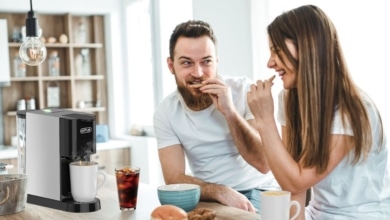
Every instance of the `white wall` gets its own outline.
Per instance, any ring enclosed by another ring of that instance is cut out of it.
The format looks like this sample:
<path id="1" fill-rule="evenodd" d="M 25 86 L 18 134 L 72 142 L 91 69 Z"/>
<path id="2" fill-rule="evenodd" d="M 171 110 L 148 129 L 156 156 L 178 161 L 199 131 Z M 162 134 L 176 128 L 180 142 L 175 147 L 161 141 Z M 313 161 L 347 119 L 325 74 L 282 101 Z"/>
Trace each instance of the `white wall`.
<path id="1" fill-rule="evenodd" d="M 99 0 L 98 5 L 96 0 L 85 0 L 81 1 L 75 0 L 58 0 L 54 1 L 40 0 L 32 0 L 33 10 L 39 13 L 60 13 L 64 12 L 85 13 L 104 13 L 116 11 L 120 8 L 120 0 Z M 21 12 L 26 12 L 30 10 L 30 1 L 26 0 L 1 0 L 0 11 Z"/>
<path id="2" fill-rule="evenodd" d="M 194 19 L 207 21 L 211 25 L 215 32 L 217 39 L 217 46 L 219 61 L 219 72 L 224 75 L 243 76 L 253 77 L 253 70 L 254 68 L 252 52 L 253 48 L 252 45 L 251 12 L 251 0 L 195 0 L 193 3 L 193 15 Z"/>
<path id="3" fill-rule="evenodd" d="M 388 51 L 390 51 L 390 31 L 388 31 L 390 16 L 386 0 L 370 0 L 340 1 L 314 0 L 297 0 L 293 1 L 287 0 L 269 0 L 269 23 L 276 16 L 287 10 L 306 4 L 312 4 L 321 7 L 325 12 L 330 17 L 337 29 L 342 47 L 353 78 L 356 84 L 372 97 L 381 113 L 386 130 L 390 132 L 390 107 L 387 103 L 386 95 L 390 92 L 388 85 L 388 81 L 384 79 L 389 73 L 387 66 L 389 59 Z M 282 88 L 281 81 L 275 80 L 275 86 Z M 261 63 L 267 62 L 264 59 Z M 268 54 L 268 50 L 263 52 Z"/>

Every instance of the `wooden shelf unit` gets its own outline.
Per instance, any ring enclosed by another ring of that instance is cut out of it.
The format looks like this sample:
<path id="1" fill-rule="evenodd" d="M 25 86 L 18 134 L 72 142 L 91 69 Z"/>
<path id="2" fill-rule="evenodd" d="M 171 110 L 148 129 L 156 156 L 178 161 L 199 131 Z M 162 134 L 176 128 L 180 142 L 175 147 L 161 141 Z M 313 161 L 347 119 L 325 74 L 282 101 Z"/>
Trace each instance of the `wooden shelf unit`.
<path id="1" fill-rule="evenodd" d="M 13 42 L 12 34 L 15 27 L 20 28 L 25 25 L 27 14 L 25 13 L 0 12 L 0 19 L 6 19 L 8 28 L 9 50 L 9 59 L 11 70 L 11 85 L 8 87 L 2 87 L 3 91 L 4 145 L 10 145 L 12 136 L 16 135 L 16 108 L 18 100 L 33 97 L 35 100 L 36 109 L 43 109 L 47 108 L 47 84 L 53 81 L 58 82 L 60 89 L 60 108 L 92 113 L 96 115 L 96 124 L 108 124 L 106 78 L 107 77 L 104 40 L 104 15 L 76 15 L 67 13 L 65 14 L 37 14 L 39 25 L 42 29 L 42 36 L 46 39 L 47 56 L 44 62 L 37 66 L 26 66 L 26 77 L 15 77 L 13 73 L 13 59 L 15 54 L 18 53 L 21 42 Z M 60 76 L 49 76 L 48 61 L 50 53 L 55 50 L 57 51 L 60 58 Z M 88 51 L 90 73 L 86 75 L 80 74 L 77 70 L 77 59 L 82 50 Z M 79 24 L 83 23 L 86 31 L 86 37 L 84 42 L 77 42 Z M 69 40 L 65 43 L 60 43 L 59 39 L 62 34 L 66 35 Z M 49 37 L 55 37 L 56 43 L 47 43 Z M 87 103 L 84 107 L 80 108 L 79 102 Z"/>

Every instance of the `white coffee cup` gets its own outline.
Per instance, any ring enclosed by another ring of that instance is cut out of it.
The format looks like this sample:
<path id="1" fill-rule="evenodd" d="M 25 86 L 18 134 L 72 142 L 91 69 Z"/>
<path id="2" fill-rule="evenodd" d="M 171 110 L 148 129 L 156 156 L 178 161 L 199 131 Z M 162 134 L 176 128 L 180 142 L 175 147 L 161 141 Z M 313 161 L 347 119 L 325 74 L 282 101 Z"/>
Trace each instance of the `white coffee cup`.
<path id="1" fill-rule="evenodd" d="M 104 172 L 98 170 L 98 163 L 93 161 L 74 161 L 69 164 L 70 171 L 71 193 L 74 201 L 79 202 L 91 202 L 95 199 L 98 189 L 104 184 L 106 177 Z M 103 176 L 98 186 L 98 174 Z"/>
<path id="2" fill-rule="evenodd" d="M 261 193 L 261 220 L 294 220 L 298 217 L 301 208 L 299 203 L 295 200 L 291 201 L 291 193 L 287 191 L 266 191 Z M 290 209 L 292 206 L 296 206 L 296 211 L 293 217 L 290 218 Z"/>

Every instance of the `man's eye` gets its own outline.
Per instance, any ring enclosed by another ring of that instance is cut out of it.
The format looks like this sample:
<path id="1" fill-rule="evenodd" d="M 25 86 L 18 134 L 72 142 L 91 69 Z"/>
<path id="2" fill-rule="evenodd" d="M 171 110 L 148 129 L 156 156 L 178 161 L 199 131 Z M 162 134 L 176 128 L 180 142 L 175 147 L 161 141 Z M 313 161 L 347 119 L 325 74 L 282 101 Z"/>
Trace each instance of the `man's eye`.
<path id="1" fill-rule="evenodd" d="M 212 63 L 212 60 L 204 60 L 203 63 L 208 64 Z"/>
<path id="2" fill-rule="evenodd" d="M 182 65 L 189 65 L 192 64 L 188 61 L 184 61 L 183 60 Z"/>

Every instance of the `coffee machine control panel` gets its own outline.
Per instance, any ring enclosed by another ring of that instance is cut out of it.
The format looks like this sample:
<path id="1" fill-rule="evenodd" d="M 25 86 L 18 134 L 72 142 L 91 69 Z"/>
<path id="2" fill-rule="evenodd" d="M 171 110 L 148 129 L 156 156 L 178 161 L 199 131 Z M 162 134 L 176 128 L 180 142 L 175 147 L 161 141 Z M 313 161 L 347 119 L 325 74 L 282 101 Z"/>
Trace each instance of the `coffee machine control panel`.
<path id="1" fill-rule="evenodd" d="M 86 115 L 77 113 L 60 116 L 60 141 L 61 157 L 67 157 L 82 160 L 89 160 L 89 155 L 96 153 L 96 142 L 95 119 L 93 115 Z"/>

